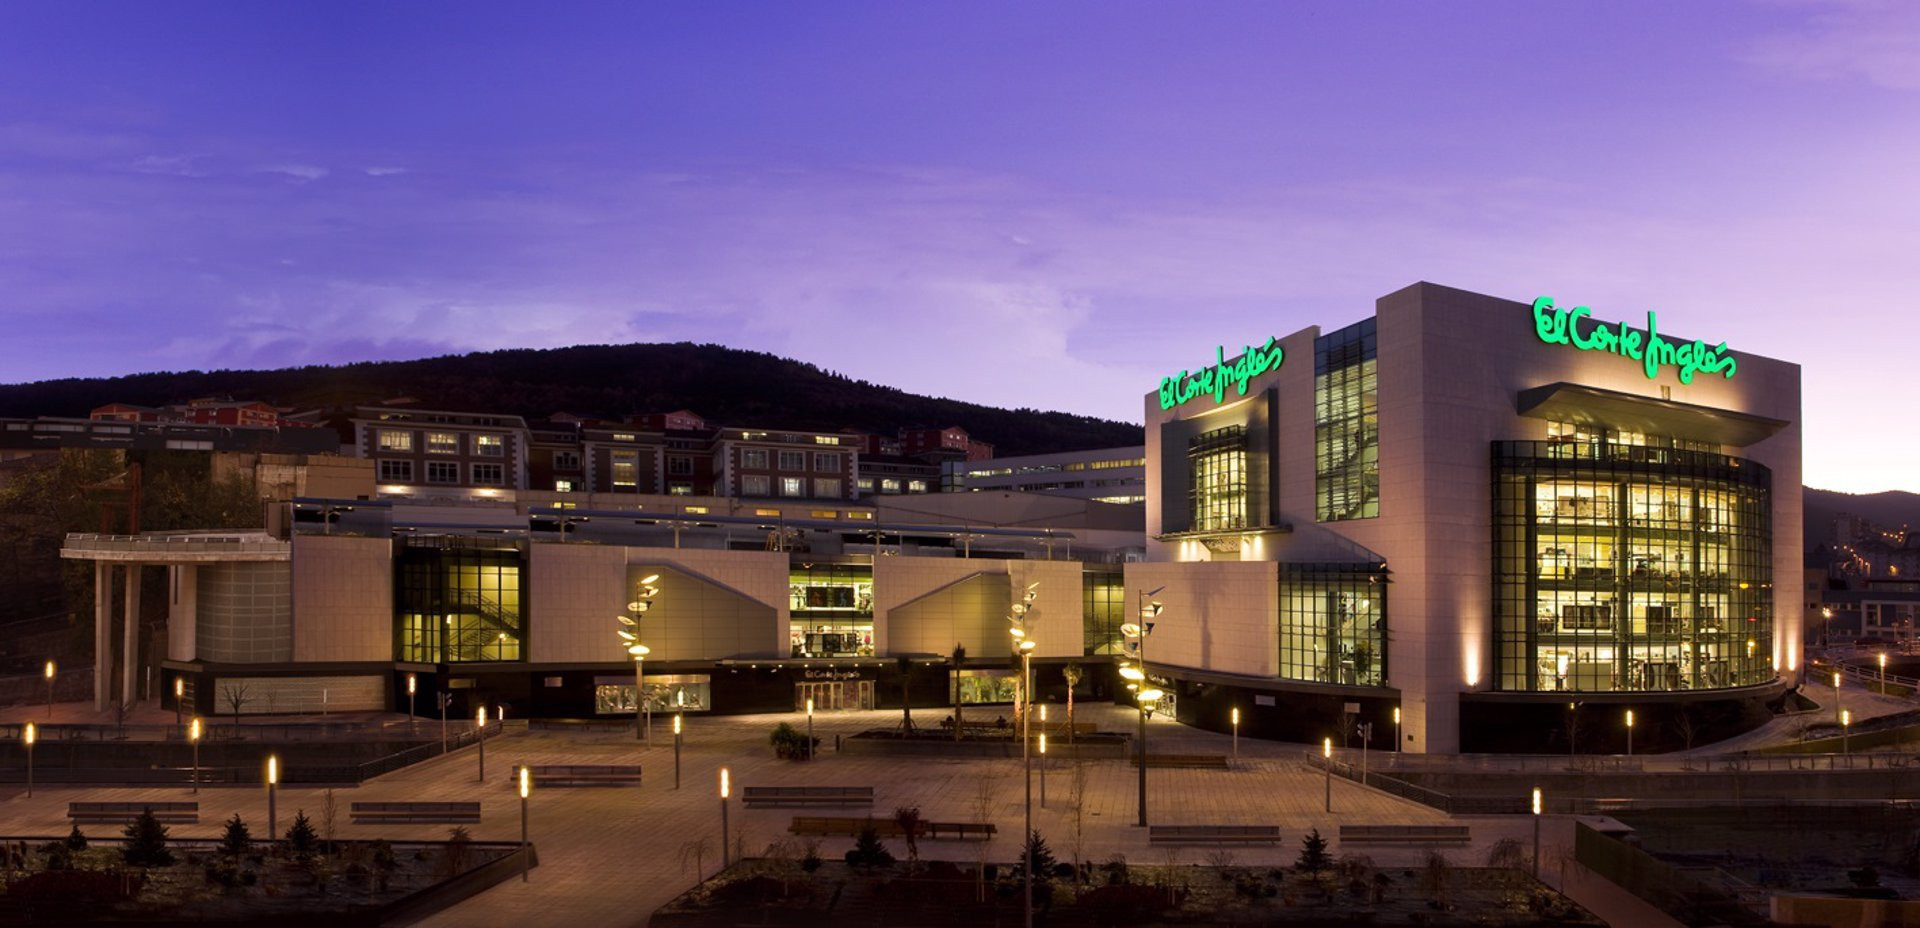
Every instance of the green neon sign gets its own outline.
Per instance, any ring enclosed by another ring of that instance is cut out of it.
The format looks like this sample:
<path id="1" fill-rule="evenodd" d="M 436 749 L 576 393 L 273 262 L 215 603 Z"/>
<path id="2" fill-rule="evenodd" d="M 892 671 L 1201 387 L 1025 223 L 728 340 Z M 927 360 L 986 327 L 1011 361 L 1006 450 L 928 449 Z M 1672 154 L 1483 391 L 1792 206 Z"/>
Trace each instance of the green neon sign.
<path id="1" fill-rule="evenodd" d="M 1571 309 L 1555 309 L 1552 297 L 1536 298 L 1532 305 L 1535 333 L 1543 343 L 1569 345 L 1579 350 L 1607 352 L 1641 362 L 1647 380 L 1657 379 L 1662 367 L 1674 367 L 1681 384 L 1690 384 L 1696 373 L 1719 373 L 1730 380 L 1738 367 L 1725 342 L 1712 346 L 1700 341 L 1673 343 L 1661 338 L 1657 330 L 1657 314 L 1649 310 L 1645 330 L 1632 329 L 1624 322 L 1612 324 L 1593 321 L 1588 306 L 1576 306 Z"/>
<path id="2" fill-rule="evenodd" d="M 1261 346 L 1246 346 L 1242 354 L 1230 362 L 1225 358 L 1223 345 L 1216 348 L 1216 364 L 1196 371 L 1182 370 L 1179 375 L 1163 378 L 1159 386 L 1160 407 L 1165 411 L 1202 396 L 1211 396 L 1216 404 L 1224 402 L 1228 386 L 1232 385 L 1237 396 L 1245 396 L 1251 379 L 1280 367 L 1284 360 L 1284 350 L 1272 336 Z"/>

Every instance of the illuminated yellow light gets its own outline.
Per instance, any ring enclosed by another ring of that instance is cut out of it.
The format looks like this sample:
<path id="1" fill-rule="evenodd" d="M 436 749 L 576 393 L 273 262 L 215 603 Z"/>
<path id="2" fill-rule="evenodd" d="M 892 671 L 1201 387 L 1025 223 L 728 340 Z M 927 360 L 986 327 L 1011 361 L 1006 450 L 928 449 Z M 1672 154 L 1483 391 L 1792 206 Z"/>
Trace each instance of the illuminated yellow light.
<path id="1" fill-rule="evenodd" d="M 1634 710 L 1628 709 L 1625 714 L 1626 727 L 1631 728 L 1634 726 Z"/>
<path id="2" fill-rule="evenodd" d="M 201 719 L 197 717 L 191 720 L 189 732 L 189 736 L 192 741 L 196 741 L 200 739 L 201 735 Z"/>
<path id="3" fill-rule="evenodd" d="M 519 796 L 524 800 L 530 797 L 530 768 L 524 765 L 519 768 Z"/>
<path id="4" fill-rule="evenodd" d="M 656 574 L 651 574 L 641 579 L 640 585 L 649 587 L 656 583 L 659 579 L 660 575 Z"/>
<path id="5" fill-rule="evenodd" d="M 26 723 L 23 736 L 24 742 L 27 746 L 32 746 L 37 739 L 37 726 L 32 721 Z"/>
<path id="6" fill-rule="evenodd" d="M 410 673 L 407 678 L 407 691 L 409 696 L 415 695 L 417 682 L 416 675 Z"/>
<path id="7" fill-rule="evenodd" d="M 1040 718 L 1043 723 L 1047 721 L 1048 715 L 1047 705 L 1043 704 L 1040 707 Z"/>
<path id="8" fill-rule="evenodd" d="M 50 660 L 46 662 L 44 670 L 45 677 L 49 680 L 54 679 L 56 666 L 54 661 Z"/>
<path id="9" fill-rule="evenodd" d="M 1543 798 L 1541 788 L 1536 787 L 1532 789 L 1531 800 L 1531 806 L 1532 814 L 1537 815 L 1542 814 L 1543 808 Z"/>
<path id="10" fill-rule="evenodd" d="M 720 797 L 724 800 L 730 797 L 730 772 L 728 768 L 722 767 L 719 774 L 720 782 Z"/>
<path id="11" fill-rule="evenodd" d="M 1237 706 L 1231 709 L 1231 724 L 1237 726 L 1240 722 L 1240 710 Z"/>
<path id="12" fill-rule="evenodd" d="M 1331 738 L 1329 737 L 1323 740 L 1323 759 L 1331 759 Z"/>
<path id="13" fill-rule="evenodd" d="M 269 755 L 267 763 L 267 781 L 268 785 L 273 785 L 277 784 L 279 777 L 279 767 L 277 755 Z"/>
<path id="14" fill-rule="evenodd" d="M 1850 726 L 1851 718 L 1851 714 L 1850 710 L 1843 710 L 1841 714 L 1841 720 L 1843 727 Z"/>
<path id="15" fill-rule="evenodd" d="M 1120 676 L 1127 680 L 1134 681 L 1144 680 L 1145 674 L 1137 668 L 1129 666 L 1118 669 Z"/>
<path id="16" fill-rule="evenodd" d="M 1401 708 L 1396 706 L 1393 710 L 1393 720 L 1396 725 L 1400 724 L 1402 719 L 1401 714 Z"/>
<path id="17" fill-rule="evenodd" d="M 1043 755 L 1047 752 L 1047 736 L 1044 732 L 1039 735 L 1039 752 Z"/>
<path id="18" fill-rule="evenodd" d="M 810 717 L 814 712 L 814 698 L 808 697 L 806 701 L 806 712 Z"/>
<path id="19" fill-rule="evenodd" d="M 1164 692 L 1156 688 L 1150 688 L 1142 691 L 1138 694 L 1138 698 L 1141 702 L 1148 703 L 1156 702 L 1165 696 Z"/>
<path id="20" fill-rule="evenodd" d="M 476 722 L 477 728 L 484 728 L 487 720 L 487 712 L 484 705 L 477 710 Z"/>
<path id="21" fill-rule="evenodd" d="M 184 678 L 176 677 L 174 683 L 174 694 L 177 700 L 183 696 L 184 686 Z"/>
<path id="22" fill-rule="evenodd" d="M 682 715 L 676 714 L 673 720 L 673 733 L 679 736 L 682 732 Z"/>

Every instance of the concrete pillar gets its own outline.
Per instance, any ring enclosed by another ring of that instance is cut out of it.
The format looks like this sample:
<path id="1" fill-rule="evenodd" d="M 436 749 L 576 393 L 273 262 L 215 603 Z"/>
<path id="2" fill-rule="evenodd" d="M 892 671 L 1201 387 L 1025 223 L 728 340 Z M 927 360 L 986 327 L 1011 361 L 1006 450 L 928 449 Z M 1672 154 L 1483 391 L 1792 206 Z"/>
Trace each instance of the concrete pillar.
<path id="1" fill-rule="evenodd" d="M 137 702 L 138 692 L 136 685 L 138 665 L 140 620 L 141 566 L 137 564 L 128 564 L 125 568 L 124 631 L 122 661 L 122 677 L 121 700 L 129 705 Z"/>
<path id="2" fill-rule="evenodd" d="M 96 712 L 103 712 L 109 707 L 113 640 L 111 635 L 112 615 L 111 592 L 112 565 L 105 561 L 94 561 L 95 587 L 94 685 Z"/>
<path id="3" fill-rule="evenodd" d="M 193 661 L 197 657 L 197 583 L 199 566 L 193 562 L 168 566 L 170 588 L 168 619 L 168 659 L 176 661 Z"/>

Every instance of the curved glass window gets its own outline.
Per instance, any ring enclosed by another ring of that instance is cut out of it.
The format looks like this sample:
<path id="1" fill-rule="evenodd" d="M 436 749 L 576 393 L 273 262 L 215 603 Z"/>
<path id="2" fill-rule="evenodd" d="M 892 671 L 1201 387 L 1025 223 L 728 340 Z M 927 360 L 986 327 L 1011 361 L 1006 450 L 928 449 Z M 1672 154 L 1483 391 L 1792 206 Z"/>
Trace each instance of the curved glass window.
<path id="1" fill-rule="evenodd" d="M 1700 451 L 1607 443 L 1499 442 L 1494 443 L 1495 604 L 1496 687 L 1513 691 L 1633 691 L 1725 688 L 1766 683 L 1777 676 L 1772 663 L 1772 605 L 1770 471 L 1756 462 Z"/>

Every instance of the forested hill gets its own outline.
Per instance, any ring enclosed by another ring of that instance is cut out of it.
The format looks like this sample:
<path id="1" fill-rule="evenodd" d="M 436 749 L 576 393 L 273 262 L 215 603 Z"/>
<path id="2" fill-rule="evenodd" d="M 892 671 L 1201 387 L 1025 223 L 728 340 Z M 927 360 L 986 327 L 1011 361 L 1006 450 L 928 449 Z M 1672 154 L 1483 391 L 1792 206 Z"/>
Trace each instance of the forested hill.
<path id="1" fill-rule="evenodd" d="M 535 418 L 560 413 L 613 420 L 634 413 L 692 410 L 717 425 L 828 430 L 854 428 L 892 436 L 898 428 L 961 426 L 976 438 L 993 443 L 999 455 L 1014 455 L 1137 444 L 1144 440 L 1140 426 L 1090 417 L 1028 409 L 1009 410 L 914 394 L 837 375 L 808 364 L 763 353 L 687 343 L 583 346 L 540 350 L 508 350 L 424 359 L 256 371 L 234 370 L 151 373 L 111 378 L 69 379 L 0 386 L 0 417 L 82 416 L 109 401 L 158 406 L 204 396 L 257 399 L 277 406 L 337 412 L 398 397 L 412 397 L 420 407 L 510 413 Z"/>

